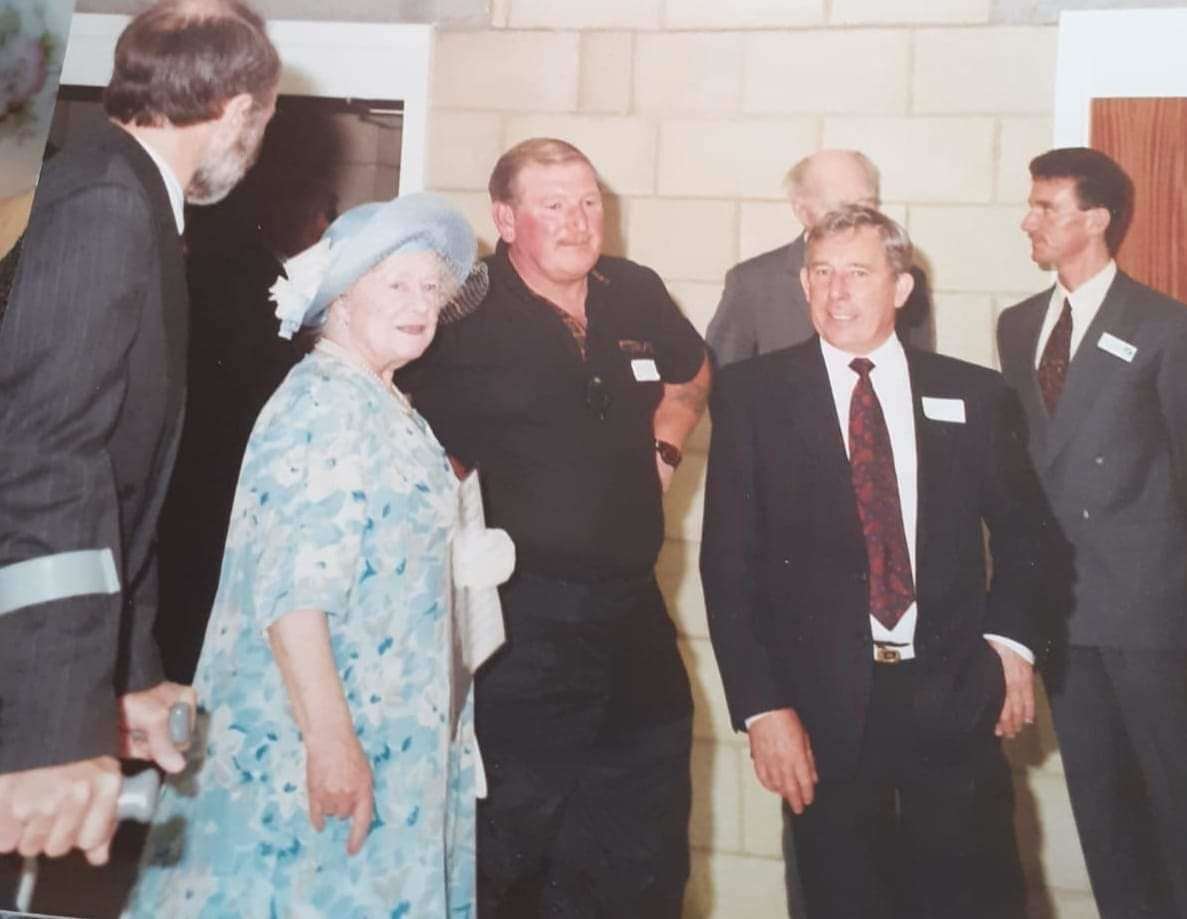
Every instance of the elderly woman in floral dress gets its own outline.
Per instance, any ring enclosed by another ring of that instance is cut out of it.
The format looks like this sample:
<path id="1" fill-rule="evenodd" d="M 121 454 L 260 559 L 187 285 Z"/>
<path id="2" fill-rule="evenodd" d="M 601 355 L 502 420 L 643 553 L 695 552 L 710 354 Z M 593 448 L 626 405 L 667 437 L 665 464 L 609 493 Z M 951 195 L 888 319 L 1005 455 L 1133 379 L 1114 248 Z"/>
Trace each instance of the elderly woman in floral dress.
<path id="1" fill-rule="evenodd" d="M 217 595 L 195 681 L 207 717 L 201 759 L 165 792 L 127 911 L 134 916 L 473 917 L 474 759 L 471 701 L 454 677 L 459 666 L 450 602 L 451 573 L 465 573 L 470 584 L 494 585 L 510 575 L 514 550 L 501 530 L 457 539 L 458 485 L 441 445 L 392 381 L 392 371 L 420 355 L 432 340 L 440 310 L 472 268 L 476 242 L 463 217 L 435 196 L 415 195 L 348 210 L 328 229 L 322 241 L 286 266 L 291 280 L 277 283 L 283 334 L 301 325 L 320 329 L 314 349 L 289 375 L 259 415 L 243 461 Z"/>

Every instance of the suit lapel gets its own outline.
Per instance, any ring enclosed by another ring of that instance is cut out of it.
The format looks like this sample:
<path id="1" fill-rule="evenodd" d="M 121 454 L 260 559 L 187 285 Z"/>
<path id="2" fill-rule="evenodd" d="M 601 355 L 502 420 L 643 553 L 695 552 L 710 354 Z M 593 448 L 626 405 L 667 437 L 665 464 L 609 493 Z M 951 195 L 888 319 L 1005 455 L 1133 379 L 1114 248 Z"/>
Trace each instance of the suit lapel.
<path id="1" fill-rule="evenodd" d="M 803 438 L 816 450 L 820 450 L 822 458 L 821 469 L 839 469 L 842 479 L 851 486 L 851 474 L 847 455 L 830 383 L 818 337 L 814 335 L 803 347 L 794 350 L 796 361 L 789 369 L 788 379 L 792 408 L 799 423 Z"/>
<path id="2" fill-rule="evenodd" d="M 1036 371 L 1038 340 L 1054 287 L 1021 308 L 1017 342 L 1015 346 L 1019 350 L 1017 366 L 1024 368 L 1021 375 L 1025 381 L 1018 386 L 1019 396 L 1024 405 L 1027 415 L 1041 429 L 1030 432 L 1032 439 L 1045 438 L 1048 418 L 1043 401 Z"/>
<path id="3" fill-rule="evenodd" d="M 832 391 L 818 336 L 814 334 L 811 339 L 784 352 L 788 362 L 784 373 L 787 414 L 794 436 L 784 448 L 793 452 L 801 464 L 809 463 L 813 490 L 829 508 L 829 527 L 834 526 L 864 552 L 864 542 L 852 485 L 852 474 Z"/>
<path id="4" fill-rule="evenodd" d="M 1126 341 L 1132 340 L 1134 321 L 1128 310 L 1127 278 L 1119 271 L 1100 308 L 1081 341 L 1069 367 L 1064 389 L 1055 412 L 1048 425 L 1043 465 L 1050 466 L 1091 412 L 1098 395 L 1125 366 L 1125 362 L 1096 346 L 1103 332 L 1108 332 Z"/>
<path id="5" fill-rule="evenodd" d="M 927 354 L 906 348 L 914 412 L 917 459 L 917 493 L 915 579 L 917 596 L 919 583 L 926 583 L 926 568 L 930 557 L 929 544 L 932 520 L 943 515 L 944 499 L 951 496 L 945 486 L 956 452 L 953 443 L 959 425 L 951 422 L 934 421 L 924 414 L 922 400 L 924 396 L 933 397 L 963 399 L 963 394 L 951 391 L 940 379 L 936 379 Z"/>

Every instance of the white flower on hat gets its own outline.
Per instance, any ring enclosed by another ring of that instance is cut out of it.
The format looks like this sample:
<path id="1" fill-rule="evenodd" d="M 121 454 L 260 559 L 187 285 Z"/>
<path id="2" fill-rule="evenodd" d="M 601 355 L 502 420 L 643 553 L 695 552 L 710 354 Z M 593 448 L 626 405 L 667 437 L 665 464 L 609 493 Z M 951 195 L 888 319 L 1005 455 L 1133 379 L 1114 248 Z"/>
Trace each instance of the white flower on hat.
<path id="1" fill-rule="evenodd" d="M 289 340 L 301 327 L 308 311 L 332 262 L 332 241 L 324 236 L 319 242 L 284 262 L 285 277 L 278 277 L 270 289 L 271 298 L 277 305 L 275 315 L 282 321 L 278 334 Z"/>

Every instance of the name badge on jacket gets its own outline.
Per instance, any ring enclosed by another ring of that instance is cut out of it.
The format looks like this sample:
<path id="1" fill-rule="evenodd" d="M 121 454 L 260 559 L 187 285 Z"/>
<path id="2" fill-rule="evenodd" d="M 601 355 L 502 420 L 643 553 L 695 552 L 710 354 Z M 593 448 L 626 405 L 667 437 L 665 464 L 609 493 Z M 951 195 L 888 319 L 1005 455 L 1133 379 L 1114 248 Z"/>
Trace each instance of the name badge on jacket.
<path id="1" fill-rule="evenodd" d="M 946 398 L 922 396 L 922 407 L 924 416 L 932 420 L 951 423 L 958 423 L 962 424 L 966 422 L 965 407 L 964 400 L 957 398 Z"/>
<path id="2" fill-rule="evenodd" d="M 1096 346 L 1102 350 L 1129 363 L 1136 356 L 1137 347 L 1107 332 L 1103 332 Z"/>

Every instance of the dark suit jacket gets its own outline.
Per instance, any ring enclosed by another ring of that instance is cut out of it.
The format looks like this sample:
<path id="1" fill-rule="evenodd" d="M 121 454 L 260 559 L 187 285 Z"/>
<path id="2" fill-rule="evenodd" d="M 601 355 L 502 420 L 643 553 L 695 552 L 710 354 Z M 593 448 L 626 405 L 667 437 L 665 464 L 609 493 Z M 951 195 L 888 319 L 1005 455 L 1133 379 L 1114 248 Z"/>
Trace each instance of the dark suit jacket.
<path id="1" fill-rule="evenodd" d="M 803 235 L 793 242 L 739 263 L 727 272 L 723 293 L 716 312 L 708 327 L 706 339 L 719 368 L 746 358 L 793 346 L 808 339 L 815 333 L 800 280 L 805 251 Z M 899 313 L 896 324 L 900 337 L 905 343 L 924 350 L 934 350 L 934 332 L 930 296 L 926 277 L 920 268 L 912 268 L 916 287 Z"/>
<path id="2" fill-rule="evenodd" d="M 187 304 L 181 247 L 162 177 L 140 145 L 122 129 L 106 124 L 89 139 L 48 162 L 39 182 L 0 342 L 0 566 L 65 551 L 111 548 L 123 590 L 117 595 L 91 595 L 27 607 L 0 617 L 0 773 L 116 751 L 116 692 L 147 687 L 160 679 L 159 659 L 150 634 L 157 607 L 155 528 L 177 445 L 184 404 Z"/>
<path id="3" fill-rule="evenodd" d="M 844 779 L 856 765 L 874 666 L 868 602 L 868 564 L 844 444 L 817 337 L 801 345 L 728 367 L 720 373 L 712 400 L 712 427 L 701 563 L 711 634 L 734 725 L 740 730 L 749 715 L 782 707 L 794 708 L 808 729 L 821 778 Z M 962 755 L 975 731 L 990 736 L 1003 699 L 1004 681 L 999 658 L 981 635 L 993 632 L 1033 648 L 1032 606 L 1038 567 L 1038 484 L 1027 458 L 1016 400 L 998 373 L 952 359 L 908 349 L 918 448 L 916 711 L 920 740 L 931 756 Z M 964 400 L 966 423 L 931 420 L 922 411 L 921 396 Z M 988 526 L 994 562 L 992 582 L 987 592 L 982 523 Z"/>
<path id="4" fill-rule="evenodd" d="M 998 323 L 998 346 L 1004 373 L 1022 400 L 1030 430 L 1030 449 L 1050 503 L 1071 549 L 1074 580 L 1066 628 L 1071 644 L 1152 649 L 1187 646 L 1187 307 L 1119 272 L 1071 362 L 1057 413 L 1049 418 L 1041 399 L 1034 366 L 1039 332 L 1052 293 L 1049 289 L 1004 311 Z M 1129 362 L 1098 346 L 1104 332 L 1137 348 Z M 1061 597 L 1057 584 L 1050 595 Z"/>

